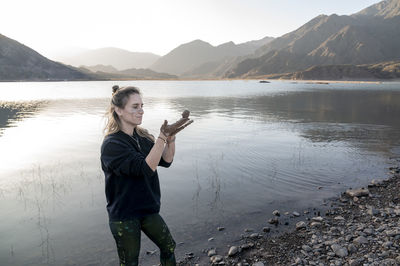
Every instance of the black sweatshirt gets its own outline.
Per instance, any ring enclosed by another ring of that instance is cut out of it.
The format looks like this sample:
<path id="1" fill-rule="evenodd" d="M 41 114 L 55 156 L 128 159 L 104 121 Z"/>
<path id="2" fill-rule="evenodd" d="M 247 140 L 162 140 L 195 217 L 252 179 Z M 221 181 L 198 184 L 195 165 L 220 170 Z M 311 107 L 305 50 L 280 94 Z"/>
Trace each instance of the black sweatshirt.
<path id="1" fill-rule="evenodd" d="M 141 217 L 159 212 L 160 208 L 160 186 L 157 171 L 153 171 L 144 160 L 152 148 L 154 144 L 151 140 L 133 133 L 139 142 L 139 146 L 133 137 L 121 131 L 105 136 L 101 148 L 101 165 L 105 175 L 105 190 L 107 202 L 107 209 L 110 221 L 122 221 Z M 169 167 L 172 163 L 168 163 L 161 158 L 158 166 Z"/>

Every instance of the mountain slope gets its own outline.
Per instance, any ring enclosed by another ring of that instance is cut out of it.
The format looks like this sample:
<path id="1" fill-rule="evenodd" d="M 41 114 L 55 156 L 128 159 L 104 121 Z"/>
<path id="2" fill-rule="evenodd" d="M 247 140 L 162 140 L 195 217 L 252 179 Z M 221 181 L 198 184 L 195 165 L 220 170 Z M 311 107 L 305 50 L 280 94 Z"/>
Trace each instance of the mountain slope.
<path id="1" fill-rule="evenodd" d="M 243 60 L 230 69 L 224 76 L 230 78 L 247 77 L 278 73 L 290 72 L 302 70 L 315 65 L 342 64 L 369 64 L 384 61 L 400 59 L 400 17 L 400 0 L 388 0 L 369 7 L 351 16 L 321 15 L 313 19 L 296 30 L 274 40 L 260 48 L 256 51 L 254 56 Z"/>
<path id="2" fill-rule="evenodd" d="M 348 65 L 327 65 L 313 66 L 306 70 L 293 73 L 275 74 L 265 76 L 262 78 L 278 78 L 283 79 L 306 80 L 366 80 L 389 79 L 400 79 L 400 61 L 392 61 L 388 62 L 384 62 L 376 64 Z"/>
<path id="3" fill-rule="evenodd" d="M 149 68 L 159 72 L 165 72 L 177 75 L 182 75 L 186 77 L 192 75 L 199 75 L 199 73 L 209 73 L 215 71 L 219 65 L 224 63 L 227 58 L 245 55 L 253 53 L 256 49 L 274 39 L 270 37 L 266 37 L 260 40 L 252 41 L 236 45 L 234 42 L 228 42 L 217 46 L 213 46 L 210 44 L 201 40 L 196 40 L 179 46 L 166 55 L 162 57 Z M 201 72 L 197 71 L 196 69 L 201 69 Z"/>
<path id="4" fill-rule="evenodd" d="M 0 80 L 4 81 L 9 80 L 84 80 L 91 79 L 91 77 L 71 67 L 49 60 L 30 48 L 18 42 L 0 34 Z"/>

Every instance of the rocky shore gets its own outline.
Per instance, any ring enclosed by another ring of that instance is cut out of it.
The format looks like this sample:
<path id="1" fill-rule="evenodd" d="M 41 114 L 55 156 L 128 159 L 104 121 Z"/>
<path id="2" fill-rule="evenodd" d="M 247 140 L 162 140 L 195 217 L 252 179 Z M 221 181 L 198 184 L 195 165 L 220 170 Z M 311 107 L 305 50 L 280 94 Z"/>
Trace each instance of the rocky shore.
<path id="1" fill-rule="evenodd" d="M 329 202 L 329 207 L 320 212 L 287 213 L 281 214 L 278 209 L 272 213 L 274 217 L 267 221 L 265 226 L 261 232 L 255 232 L 250 229 L 245 231 L 239 243 L 228 246 L 226 250 L 212 248 L 202 251 L 203 256 L 196 256 L 189 254 L 177 264 L 182 265 L 226 265 L 247 266 L 286 265 L 347 265 L 351 266 L 360 265 L 400 265 L 400 167 L 391 167 L 389 178 L 381 181 L 373 180 L 366 188 L 350 189 L 342 193 L 340 197 Z M 284 220 L 285 216 L 294 221 L 289 231 L 275 236 L 271 235 L 271 226 L 281 226 L 289 223 Z"/>

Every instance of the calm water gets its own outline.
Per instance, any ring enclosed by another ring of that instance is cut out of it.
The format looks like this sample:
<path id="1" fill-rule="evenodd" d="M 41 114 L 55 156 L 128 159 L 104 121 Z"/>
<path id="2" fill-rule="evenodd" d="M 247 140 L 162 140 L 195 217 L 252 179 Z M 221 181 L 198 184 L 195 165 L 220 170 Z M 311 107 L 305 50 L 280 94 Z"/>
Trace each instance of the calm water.
<path id="1" fill-rule="evenodd" d="M 178 258 L 182 258 L 185 253 L 215 246 L 226 246 L 227 241 L 236 241 L 245 228 L 261 229 L 272 215 L 272 210 L 292 211 L 320 205 L 326 199 L 337 195 L 346 188 L 366 185 L 372 179 L 385 178 L 389 166 L 395 164 L 400 155 L 400 83 L 364 84 L 331 84 L 327 85 L 284 82 L 261 84 L 255 81 L 134 81 L 118 83 L 138 86 L 142 89 L 145 105 L 144 127 L 156 135 L 163 120 L 176 121 L 184 109 L 189 109 L 195 122 L 177 136 L 177 150 L 173 165 L 168 169 L 159 169 L 162 194 L 162 215 L 167 222 L 178 244 L 177 251 Z M 0 83 L 0 265 L 117 265 L 117 255 L 114 242 L 108 227 L 104 191 L 104 177 L 99 165 L 99 150 L 103 137 L 104 115 L 114 82 L 61 82 L 57 83 Z M 157 255 L 146 255 L 146 251 L 156 250 L 155 246 L 143 236 L 141 259 L 142 266 L 157 263 Z M 223 225 L 226 230 L 219 232 L 215 229 Z M 212 243 L 206 240 L 211 237 L 216 238 Z"/>

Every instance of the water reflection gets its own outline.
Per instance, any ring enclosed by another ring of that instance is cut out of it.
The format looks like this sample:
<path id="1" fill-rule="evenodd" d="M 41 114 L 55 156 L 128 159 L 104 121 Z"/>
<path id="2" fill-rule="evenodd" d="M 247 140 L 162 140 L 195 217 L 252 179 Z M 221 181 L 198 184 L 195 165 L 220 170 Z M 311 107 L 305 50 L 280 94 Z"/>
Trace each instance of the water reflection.
<path id="1" fill-rule="evenodd" d="M 186 108 L 190 108 L 193 119 L 209 119 L 216 116 L 234 119 L 244 120 L 243 126 L 247 126 L 246 121 L 251 123 L 258 122 L 267 123 L 280 122 L 294 122 L 293 127 L 297 127 L 303 137 L 315 142 L 348 141 L 358 145 L 366 139 L 373 140 L 368 144 L 385 143 L 381 146 L 376 144 L 376 148 L 382 147 L 381 151 L 387 151 L 397 145 L 400 138 L 400 121 L 397 117 L 400 117 L 400 92 L 396 91 L 324 90 L 316 90 L 278 94 L 270 96 L 248 97 L 216 97 L 203 97 L 171 99 L 170 106 L 177 112 Z"/>
<path id="2" fill-rule="evenodd" d="M 40 110 L 40 108 L 47 102 L 41 101 L 15 102 L 8 102 L 0 101 L 0 136 L 2 135 L 5 128 L 15 125 L 16 121 L 21 121 L 22 119 L 30 117 Z"/>
<path id="3" fill-rule="evenodd" d="M 216 115 L 238 115 L 234 118 L 253 119 L 264 121 L 273 120 L 281 120 L 303 122 L 319 122 L 340 123 L 363 124 L 385 125 L 396 126 L 400 125 L 400 120 L 398 119 L 400 112 L 400 92 L 396 91 L 362 91 L 340 90 L 328 91 L 307 91 L 278 94 L 269 96 L 247 97 L 204 97 L 182 98 L 170 99 L 169 103 L 175 110 L 181 110 L 184 108 L 190 108 L 192 114 L 199 117 L 211 114 Z"/>

